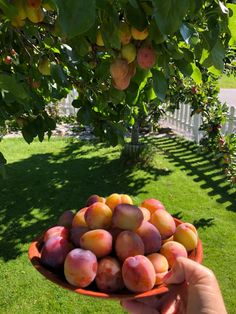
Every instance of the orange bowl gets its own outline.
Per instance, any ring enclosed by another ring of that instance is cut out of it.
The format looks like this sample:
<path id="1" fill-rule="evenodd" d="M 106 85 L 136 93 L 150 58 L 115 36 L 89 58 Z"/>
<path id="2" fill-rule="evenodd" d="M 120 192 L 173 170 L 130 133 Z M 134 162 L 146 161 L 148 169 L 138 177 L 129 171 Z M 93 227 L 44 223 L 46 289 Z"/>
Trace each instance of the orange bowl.
<path id="1" fill-rule="evenodd" d="M 78 288 L 68 283 L 62 274 L 55 273 L 51 271 L 43 265 L 40 260 L 42 254 L 40 253 L 43 242 L 43 234 L 31 243 L 29 248 L 28 255 L 29 259 L 34 267 L 38 271 L 47 279 L 59 286 L 63 288 L 74 292 L 80 294 L 93 297 L 102 298 L 106 298 L 122 300 L 127 299 L 134 299 L 146 297 L 155 295 L 162 294 L 169 291 L 168 286 L 163 284 L 158 286 L 156 286 L 152 289 L 143 293 L 132 293 L 128 290 L 124 290 L 118 293 L 107 293 L 101 292 L 97 289 L 95 285 L 91 284 L 88 288 Z M 202 243 L 200 239 L 199 239 L 197 247 L 195 250 L 191 251 L 188 257 L 189 258 L 201 264 L 203 257 L 203 252 Z M 174 217 L 176 225 L 178 225 L 183 222 L 175 218 Z"/>

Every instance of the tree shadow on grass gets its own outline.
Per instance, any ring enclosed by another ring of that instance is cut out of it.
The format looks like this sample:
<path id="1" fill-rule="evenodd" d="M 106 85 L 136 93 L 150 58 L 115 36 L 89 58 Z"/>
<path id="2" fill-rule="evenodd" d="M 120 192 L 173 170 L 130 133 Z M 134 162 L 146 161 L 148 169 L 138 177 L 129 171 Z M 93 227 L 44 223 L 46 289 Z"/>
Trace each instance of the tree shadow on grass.
<path id="1" fill-rule="evenodd" d="M 13 259 L 26 251 L 28 247 L 23 249 L 23 245 L 29 243 L 51 225 L 56 224 L 57 220 L 62 212 L 68 209 L 78 209 L 84 207 L 85 202 L 89 195 L 96 193 L 102 196 L 106 196 L 114 192 L 131 194 L 134 197 L 141 192 L 145 192 L 145 185 L 151 180 L 158 180 L 158 176 L 163 175 L 168 175 L 170 172 L 163 172 L 162 169 L 147 169 L 147 174 L 140 177 L 135 176 L 135 171 L 129 168 L 124 168 L 119 161 L 118 149 L 104 149 L 104 146 L 96 144 L 88 145 L 77 141 L 68 143 L 64 150 L 58 154 L 35 154 L 26 159 L 7 165 L 7 179 L 0 181 L 1 198 L 0 219 L 0 258 L 6 261 Z"/>
<path id="2" fill-rule="evenodd" d="M 149 139 L 149 142 L 156 146 L 159 151 L 161 151 L 168 160 L 181 170 L 185 171 L 187 175 L 194 177 L 193 181 L 201 183 L 201 188 L 209 190 L 208 195 L 211 196 L 217 196 L 217 202 L 222 204 L 226 203 L 227 210 L 236 212 L 236 189 L 231 187 L 227 181 L 219 164 L 212 158 L 211 154 L 207 154 L 199 150 L 199 146 L 190 141 L 184 139 L 171 134 L 166 136 Z"/>

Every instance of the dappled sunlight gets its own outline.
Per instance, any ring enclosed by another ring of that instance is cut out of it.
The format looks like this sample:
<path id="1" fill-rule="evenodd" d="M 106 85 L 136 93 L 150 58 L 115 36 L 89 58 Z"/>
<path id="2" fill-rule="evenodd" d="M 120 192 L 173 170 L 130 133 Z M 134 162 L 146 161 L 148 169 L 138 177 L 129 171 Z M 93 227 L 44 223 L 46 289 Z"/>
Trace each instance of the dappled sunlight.
<path id="1" fill-rule="evenodd" d="M 173 135 L 169 135 L 165 137 L 151 138 L 149 141 L 154 145 L 162 152 L 169 162 L 173 164 L 188 175 L 193 177 L 193 180 L 198 183 L 203 190 L 207 190 L 210 197 L 217 197 L 216 202 L 227 204 L 226 209 L 236 212 L 236 189 L 231 187 L 230 184 L 224 176 L 222 168 L 218 165 L 217 161 L 213 160 L 211 154 L 203 153 L 196 144 L 179 137 Z"/>

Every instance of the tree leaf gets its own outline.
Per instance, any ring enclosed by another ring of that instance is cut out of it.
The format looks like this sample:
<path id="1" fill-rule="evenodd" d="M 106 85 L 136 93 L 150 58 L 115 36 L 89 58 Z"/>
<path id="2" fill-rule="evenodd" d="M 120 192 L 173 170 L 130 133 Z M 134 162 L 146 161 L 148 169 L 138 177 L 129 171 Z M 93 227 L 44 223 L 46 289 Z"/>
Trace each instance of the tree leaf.
<path id="1" fill-rule="evenodd" d="M 58 21 L 63 33 L 69 37 L 67 38 L 71 38 L 84 33 L 90 29 L 95 22 L 96 4 L 96 0 L 76 0 L 78 1 L 70 0 L 54 0 L 57 5 L 59 13 Z"/>
<path id="2" fill-rule="evenodd" d="M 137 9 L 138 7 L 139 9 L 139 5 L 137 1 L 137 0 L 129 0 L 129 2 L 133 7 Z"/>
<path id="3" fill-rule="evenodd" d="M 181 27 L 180 28 L 180 32 L 185 42 L 189 45 L 196 45 L 199 41 L 199 35 L 195 28 L 191 25 L 188 23 L 182 23 Z"/>
<path id="4" fill-rule="evenodd" d="M 17 15 L 17 11 L 16 7 L 9 3 L 9 1 L 4 0 L 0 0 L 0 8 L 3 12 L 8 18 L 12 18 L 16 16 Z"/>
<path id="5" fill-rule="evenodd" d="M 231 34 L 231 38 L 232 36 L 230 43 L 230 44 L 235 45 L 236 41 L 236 5 L 234 4 L 227 4 L 227 6 L 230 10 L 229 23 L 229 27 Z"/>
<path id="6" fill-rule="evenodd" d="M 12 94 L 16 99 L 20 100 L 24 100 L 29 97 L 22 83 L 18 82 L 14 76 L 10 76 L 6 74 L 0 74 L 0 90 L 5 91 Z"/>
<path id="7" fill-rule="evenodd" d="M 185 76 L 190 77 L 192 75 L 193 71 L 192 64 L 191 64 L 187 62 L 185 62 L 187 61 L 183 59 L 181 60 L 176 60 L 175 62 L 181 73 Z"/>
<path id="8" fill-rule="evenodd" d="M 192 67 L 193 71 L 191 75 L 191 77 L 195 82 L 198 86 L 199 85 L 202 83 L 202 75 L 200 69 L 194 64 L 192 64 Z"/>
<path id="9" fill-rule="evenodd" d="M 152 0 L 152 1 L 154 8 L 154 16 L 156 23 L 160 30 L 163 34 L 172 34 L 176 32 L 179 28 L 185 15 L 186 15 L 189 5 L 189 0 L 181 0 L 183 1 L 175 0 Z"/>
<path id="10" fill-rule="evenodd" d="M 208 57 L 206 58 L 202 64 L 206 67 L 209 68 L 213 66 L 216 69 L 221 72 L 223 71 L 224 67 L 225 48 L 224 47 L 222 43 L 218 40 L 215 45 L 211 50 Z"/>
<path id="11" fill-rule="evenodd" d="M 65 85 L 67 81 L 66 75 L 65 74 L 61 66 L 61 65 L 55 63 L 51 63 L 51 74 L 55 81 L 57 83 L 61 85 Z"/>
<path id="12" fill-rule="evenodd" d="M 164 75 L 161 71 L 156 70 L 152 70 L 153 80 L 153 88 L 158 98 L 162 101 L 164 101 L 166 96 L 166 94 L 168 87 L 167 81 Z"/>
<path id="13" fill-rule="evenodd" d="M 81 103 L 80 103 L 79 99 L 74 99 L 72 102 L 72 106 L 75 108 L 80 108 L 81 107 Z"/>
<path id="14" fill-rule="evenodd" d="M 129 23 L 136 28 L 141 31 L 145 29 L 146 28 L 148 23 L 144 12 L 138 5 L 138 8 L 135 8 L 128 3 L 126 7 L 125 15 Z"/>

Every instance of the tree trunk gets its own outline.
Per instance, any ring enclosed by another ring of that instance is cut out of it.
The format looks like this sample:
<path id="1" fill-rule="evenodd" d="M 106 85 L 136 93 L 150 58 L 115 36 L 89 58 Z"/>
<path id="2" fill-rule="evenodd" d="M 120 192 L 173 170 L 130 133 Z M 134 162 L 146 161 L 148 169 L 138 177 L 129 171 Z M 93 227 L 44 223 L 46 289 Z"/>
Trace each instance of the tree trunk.
<path id="1" fill-rule="evenodd" d="M 138 122 L 135 122 L 132 128 L 131 135 L 131 144 L 136 145 L 140 144 L 139 143 L 139 126 Z"/>

